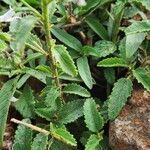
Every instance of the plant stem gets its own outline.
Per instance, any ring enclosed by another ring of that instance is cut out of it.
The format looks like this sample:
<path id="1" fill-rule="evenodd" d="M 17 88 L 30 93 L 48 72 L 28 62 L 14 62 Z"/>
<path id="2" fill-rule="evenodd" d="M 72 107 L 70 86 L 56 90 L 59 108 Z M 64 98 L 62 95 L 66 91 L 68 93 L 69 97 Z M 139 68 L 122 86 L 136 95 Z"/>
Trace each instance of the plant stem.
<path id="1" fill-rule="evenodd" d="M 17 123 L 15 124 L 20 124 L 32 129 L 33 130 L 37 131 L 44 134 L 49 135 L 50 133 L 50 132 L 46 130 L 33 125 L 22 121 L 18 120 L 14 118 L 13 119 L 12 117 L 11 122 Z"/>
<path id="2" fill-rule="evenodd" d="M 61 95 L 62 102 L 63 100 L 63 96 L 61 90 L 62 92 L 61 87 L 62 89 L 58 75 L 58 73 L 56 61 L 52 53 L 52 49 L 54 45 L 54 41 L 51 37 L 50 30 L 51 30 L 51 26 L 49 18 L 48 3 L 48 1 L 46 0 L 42 0 L 42 7 L 43 19 L 43 23 L 45 31 L 45 36 L 48 50 L 49 54 L 50 63 L 52 71 L 52 76 L 55 81 L 56 88 L 57 87 L 58 87 L 60 91 Z"/>
<path id="3" fill-rule="evenodd" d="M 21 0 L 22 3 L 26 6 L 38 17 L 42 19 L 42 15 L 35 9 L 31 6 L 24 0 Z"/>
<path id="4" fill-rule="evenodd" d="M 48 131 L 46 130 L 31 124 L 18 120 L 14 118 L 13 119 L 12 117 L 11 122 L 15 122 L 13 123 L 24 125 L 24 126 L 29 128 L 35 131 L 37 131 L 46 135 L 48 135 L 52 136 L 52 138 L 58 139 L 57 140 L 62 142 L 66 144 L 67 144 L 63 139 L 56 134 L 55 133 L 55 132 Z"/>

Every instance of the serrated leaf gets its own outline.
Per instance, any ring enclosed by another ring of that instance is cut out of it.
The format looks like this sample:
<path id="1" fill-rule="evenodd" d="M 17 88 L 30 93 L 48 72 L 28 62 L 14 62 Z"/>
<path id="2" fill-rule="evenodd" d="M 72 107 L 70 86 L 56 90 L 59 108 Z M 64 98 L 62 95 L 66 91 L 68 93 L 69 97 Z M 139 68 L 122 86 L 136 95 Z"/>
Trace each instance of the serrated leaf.
<path id="1" fill-rule="evenodd" d="M 23 92 L 19 99 L 15 104 L 15 107 L 20 113 L 24 118 L 33 118 L 34 116 L 34 103 L 35 105 L 34 97 L 32 92 L 32 88 L 31 90 L 30 86 L 26 85 L 24 88 Z"/>
<path id="2" fill-rule="evenodd" d="M 34 6 L 39 5 L 39 1 L 37 0 L 25 0 L 25 2 L 26 2 L 32 6 Z"/>
<path id="3" fill-rule="evenodd" d="M 32 49 L 36 51 L 41 53 L 42 54 L 46 54 L 46 55 L 48 54 L 44 51 L 40 40 L 37 36 L 38 35 L 36 35 L 30 33 L 26 41 L 26 45 Z"/>
<path id="4" fill-rule="evenodd" d="M 26 67 L 22 69 L 22 72 L 27 74 L 36 78 L 42 82 L 46 84 L 46 76 L 52 77 L 50 75 L 50 74 L 42 72 L 43 71 L 39 71 L 32 68 Z"/>
<path id="5" fill-rule="evenodd" d="M 25 43 L 28 38 L 30 34 L 30 32 L 33 28 L 36 21 L 36 18 L 32 16 L 27 16 L 23 18 L 17 22 L 18 21 L 14 20 L 13 23 L 11 23 L 10 32 L 12 32 L 14 37 L 12 38 L 15 40 L 11 41 L 11 45 L 10 45 L 13 50 L 15 51 L 19 51 L 24 49 L 25 47 Z"/>
<path id="6" fill-rule="evenodd" d="M 11 6 L 15 6 L 16 2 L 16 0 L 3 0 L 5 3 Z"/>
<path id="7" fill-rule="evenodd" d="M 60 95 L 60 93 L 58 89 L 56 88 L 52 88 L 48 91 L 45 101 L 46 106 L 49 107 L 53 108 L 55 111 L 57 108 L 56 100 Z"/>
<path id="8" fill-rule="evenodd" d="M 11 80 L 10 80 L 6 82 L 3 86 L 0 91 L 0 145 L 4 144 L 3 143 L 3 137 L 5 130 L 6 126 L 6 122 L 9 108 L 10 104 L 10 100 L 12 97 L 15 90 L 16 79 L 15 81 L 15 79 Z"/>
<path id="9" fill-rule="evenodd" d="M 13 146 L 13 150 L 29 150 L 31 149 L 32 135 L 32 131 L 31 129 L 26 127 L 23 125 L 18 125 L 18 127 L 15 133 L 15 138 Z M 31 123 L 29 119 L 25 119 L 21 121 L 28 123 Z"/>
<path id="10" fill-rule="evenodd" d="M 116 45 L 112 42 L 110 41 L 101 40 L 101 41 L 96 42 L 94 47 L 97 51 L 97 57 L 102 58 L 100 57 L 105 57 L 115 52 L 117 49 Z"/>
<path id="11" fill-rule="evenodd" d="M 63 142 L 72 146 L 76 146 L 77 144 L 77 143 L 72 134 L 71 134 L 66 130 L 63 128 L 56 128 L 51 131 L 51 135 L 58 140 L 63 141 Z"/>
<path id="12" fill-rule="evenodd" d="M 83 131 L 82 136 L 81 134 L 80 142 L 83 143 L 81 144 L 85 146 L 86 145 L 88 140 L 91 135 L 91 132 L 89 131 Z"/>
<path id="13" fill-rule="evenodd" d="M 79 15 L 83 15 L 89 13 L 97 8 L 101 7 L 108 2 L 112 0 L 88 0 L 86 5 L 79 9 L 82 9 L 79 11 Z"/>
<path id="14" fill-rule="evenodd" d="M 140 3 L 148 10 L 150 10 L 150 1 L 146 0 L 134 0 Z"/>
<path id="15" fill-rule="evenodd" d="M 80 41 L 71 35 L 64 31 L 58 28 L 54 27 L 53 27 L 51 31 L 53 35 L 57 38 L 62 42 L 67 45 L 67 46 L 72 48 L 77 51 L 81 51 L 82 47 L 82 45 Z"/>
<path id="16" fill-rule="evenodd" d="M 148 91 L 150 91 L 150 69 L 142 68 L 138 68 L 134 70 L 133 69 L 133 74 L 135 78 L 136 78 L 138 82 L 142 84 L 144 88 Z"/>
<path id="17" fill-rule="evenodd" d="M 119 56 L 124 59 L 126 59 L 126 38 L 122 38 L 124 39 L 120 40 L 118 49 L 119 51 Z"/>
<path id="18" fill-rule="evenodd" d="M 42 118 L 46 119 L 47 121 L 51 121 L 52 117 L 53 119 L 54 113 L 54 109 L 52 108 L 37 108 L 36 110 L 35 108 L 35 113 Z"/>
<path id="19" fill-rule="evenodd" d="M 32 53 L 34 54 L 29 54 L 25 61 L 23 63 L 25 64 L 36 59 L 42 57 L 40 56 L 44 56 L 40 53 Z"/>
<path id="20" fill-rule="evenodd" d="M 56 45 L 53 50 L 52 52 L 53 52 L 54 57 L 55 57 L 57 62 L 59 62 L 61 69 L 66 73 L 72 76 L 76 76 L 77 74 L 76 66 L 75 66 L 73 61 L 71 57 L 66 49 L 63 45 Z"/>
<path id="21" fill-rule="evenodd" d="M 112 120 L 116 118 L 127 101 L 128 97 L 131 96 L 132 88 L 132 83 L 130 79 L 122 78 L 120 79 L 115 83 L 110 96 L 109 95 L 108 104 L 108 115 L 110 120 Z M 122 89 L 124 90 L 119 90 Z"/>
<path id="22" fill-rule="evenodd" d="M 112 42 L 110 41 L 101 40 L 96 42 L 94 47 L 86 46 L 83 47 L 82 50 L 84 54 L 88 56 L 89 55 L 94 56 L 99 58 L 108 56 L 109 55 L 114 53 L 117 49 L 116 45 Z"/>
<path id="23" fill-rule="evenodd" d="M 123 59 L 122 58 L 112 57 L 113 58 L 108 58 L 101 60 L 103 61 L 98 62 L 97 66 L 100 67 L 130 67 L 128 63 Z"/>
<path id="24" fill-rule="evenodd" d="M 87 57 L 81 57 L 77 59 L 77 65 L 79 73 L 79 74 L 84 82 L 90 90 L 91 88 L 92 90 L 93 84 L 93 80 L 91 74 L 90 67 L 89 66 Z"/>
<path id="25" fill-rule="evenodd" d="M 60 74 L 59 78 L 63 80 L 74 81 L 78 82 L 82 82 L 82 80 L 80 76 L 73 77 L 67 74 L 63 73 L 61 74 Z"/>
<path id="26" fill-rule="evenodd" d="M 97 150 L 97 147 L 99 146 L 99 142 L 102 140 L 102 136 L 100 139 L 97 135 L 93 134 L 92 134 L 88 140 L 86 145 L 85 146 L 85 150 Z"/>
<path id="27" fill-rule="evenodd" d="M 46 150 L 48 142 L 48 135 L 42 134 L 44 133 L 40 133 L 38 134 L 37 134 L 33 141 L 32 145 L 31 146 L 31 150 Z"/>
<path id="28" fill-rule="evenodd" d="M 37 70 L 50 74 L 50 76 L 52 76 L 52 72 L 50 66 L 45 65 L 41 64 L 42 65 L 38 65 L 36 68 Z"/>
<path id="29" fill-rule="evenodd" d="M 105 78 L 109 84 L 113 84 L 114 83 L 116 78 L 115 74 L 115 70 L 112 68 L 107 68 L 105 69 L 104 70 L 104 74 Z"/>
<path id="30" fill-rule="evenodd" d="M 82 8 L 79 13 L 81 15 L 85 14 L 86 13 L 92 9 L 94 9 L 94 7 L 96 7 L 100 2 L 101 1 L 93 0 L 88 0 L 86 5 L 83 7 Z"/>
<path id="31" fill-rule="evenodd" d="M 117 39 L 117 36 L 119 32 L 119 30 L 120 24 L 122 19 L 125 6 L 126 2 L 127 1 L 116 1 L 115 5 L 112 5 L 111 9 L 110 16 L 108 24 L 108 29 L 109 35 L 114 43 Z"/>
<path id="32" fill-rule="evenodd" d="M 97 49 L 91 46 L 87 46 L 87 45 L 83 47 L 82 50 L 82 51 L 85 56 L 89 56 L 89 55 L 93 56 L 98 57 L 98 53 Z"/>
<path id="33" fill-rule="evenodd" d="M 145 32 L 149 32 L 150 30 L 150 21 L 137 21 L 139 22 L 135 22 L 130 25 L 130 26 L 125 29 L 126 36 L 127 35 L 132 34 Z"/>
<path id="34" fill-rule="evenodd" d="M 57 4 L 55 3 L 58 3 L 54 0 L 50 1 L 49 1 L 48 7 L 49 13 L 49 19 L 51 20 L 54 15 L 54 14 L 57 9 Z"/>
<path id="35" fill-rule="evenodd" d="M 104 40 L 108 40 L 109 38 L 108 33 L 106 29 L 104 27 L 99 21 L 98 19 L 92 16 L 88 16 L 88 18 L 87 16 L 85 20 L 86 22 L 94 32 L 98 35 Z"/>
<path id="36" fill-rule="evenodd" d="M 8 43 L 11 39 L 11 35 L 9 33 L 5 32 L 0 32 L 0 39 L 6 41 L 8 41 Z"/>
<path id="37" fill-rule="evenodd" d="M 124 16 L 123 17 L 127 19 L 130 18 L 131 18 L 139 13 L 139 9 L 138 8 L 134 6 L 129 6 L 131 7 L 126 7 L 124 10 Z"/>
<path id="38" fill-rule="evenodd" d="M 90 97 L 91 96 L 89 92 L 84 88 L 81 86 L 77 84 L 73 83 L 74 84 L 68 84 L 68 85 L 64 87 L 63 92 L 65 93 L 78 95 L 84 97 Z"/>
<path id="39" fill-rule="evenodd" d="M 134 33 L 136 34 L 131 34 L 127 35 L 126 40 L 126 56 L 127 58 L 131 58 L 138 49 L 141 44 L 145 38 L 146 37 L 146 33 Z"/>
<path id="40" fill-rule="evenodd" d="M 18 80 L 17 85 L 17 89 L 20 89 L 25 83 L 28 79 L 29 79 L 30 75 L 26 74 L 24 75 Z"/>
<path id="41" fill-rule="evenodd" d="M 50 148 L 52 149 L 50 150 L 69 150 L 69 146 L 59 141 L 55 140 L 51 141 L 53 142 Z"/>
<path id="42" fill-rule="evenodd" d="M 82 100 L 76 100 L 69 102 L 63 105 L 59 111 L 58 112 L 58 122 L 64 124 L 65 124 L 73 122 L 77 119 L 83 115 L 83 107 L 84 101 Z"/>
<path id="43" fill-rule="evenodd" d="M 95 99 L 90 98 L 92 99 L 87 99 L 85 103 L 84 104 L 84 112 L 83 110 L 84 114 L 85 120 L 86 125 L 90 131 L 95 132 L 97 132 L 102 129 L 102 128 L 104 124 L 102 116 L 100 114 L 97 109 L 96 104 L 94 100 Z"/>
<path id="44" fill-rule="evenodd" d="M 12 63 L 12 61 L 10 59 L 2 57 L 0 57 L 0 68 L 5 69 L 9 69 L 13 68 Z"/>
<path id="45" fill-rule="evenodd" d="M 0 52 L 5 51 L 7 47 L 7 46 L 6 42 L 0 39 Z"/>

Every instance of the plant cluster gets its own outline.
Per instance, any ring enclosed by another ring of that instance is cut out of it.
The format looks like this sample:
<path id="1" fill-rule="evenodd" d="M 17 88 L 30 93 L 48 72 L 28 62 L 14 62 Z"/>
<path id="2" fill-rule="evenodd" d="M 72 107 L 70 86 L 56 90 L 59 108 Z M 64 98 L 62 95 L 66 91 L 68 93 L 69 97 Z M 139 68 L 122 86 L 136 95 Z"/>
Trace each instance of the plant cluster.
<path id="1" fill-rule="evenodd" d="M 104 150 L 108 149 L 108 142 L 107 133 L 104 129 L 108 121 L 112 121 L 116 118 L 131 95 L 133 87 L 133 83 L 140 83 L 138 86 L 142 85 L 145 90 L 150 91 L 150 27 L 149 15 L 150 5 L 150 1 L 146 0 L 75 0 L 10 0 L 3 0 L 0 4 L 0 72 L 1 78 L 5 76 L 5 80 L 1 80 L 0 101 L 0 144 L 3 145 L 3 137 L 5 132 L 9 108 L 12 107 L 21 115 L 22 121 L 12 119 L 12 121 L 19 124 L 16 130 L 13 143 L 13 150 L 44 150 L 48 149 L 57 150 L 81 149 L 90 150 Z M 96 95 L 94 89 L 99 89 Z"/>

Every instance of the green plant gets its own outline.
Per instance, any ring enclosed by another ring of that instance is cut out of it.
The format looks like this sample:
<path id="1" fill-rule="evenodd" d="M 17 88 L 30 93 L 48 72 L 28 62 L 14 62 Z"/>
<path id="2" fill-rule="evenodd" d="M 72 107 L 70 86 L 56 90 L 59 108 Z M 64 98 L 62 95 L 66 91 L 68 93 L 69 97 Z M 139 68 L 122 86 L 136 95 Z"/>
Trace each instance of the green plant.
<path id="1" fill-rule="evenodd" d="M 25 149 L 31 150 L 58 149 L 75 149 L 83 147 L 87 150 L 107 149 L 108 145 L 106 146 L 107 139 L 105 135 L 104 126 L 107 122 L 115 119 L 131 95 L 133 86 L 135 79 L 142 84 L 146 91 L 150 91 L 150 61 L 149 50 L 150 46 L 149 42 L 150 22 L 147 18 L 146 12 L 150 9 L 150 4 L 145 0 L 116 0 L 115 2 L 111 0 L 89 0 L 81 6 L 82 3 L 74 3 L 70 0 L 21 0 L 18 2 L 15 0 L 4 0 L 0 7 L 2 10 L 0 14 L 0 75 L 8 77 L 7 82 L 1 81 L 2 87 L 0 91 L 0 144 L 3 145 L 3 137 L 5 130 L 9 107 L 14 107 L 22 116 L 23 120 L 19 121 L 14 119 L 12 121 L 20 124 L 16 130 L 13 148 L 14 150 Z M 103 75 L 101 80 L 104 81 L 106 89 L 105 96 L 105 101 L 103 101 L 92 93 L 93 86 L 98 86 L 99 77 L 99 72 Z M 138 15 L 141 21 L 133 20 L 134 15 Z M 33 87 L 38 84 L 39 89 Z M 32 125 L 34 119 L 36 124 Z M 123 21 L 128 21 L 125 25 Z M 42 121 L 38 121 L 39 117 Z M 9 5 L 10 9 L 7 11 Z M 33 80 L 37 79 L 35 83 Z M 34 132 L 37 131 L 42 133 Z"/>

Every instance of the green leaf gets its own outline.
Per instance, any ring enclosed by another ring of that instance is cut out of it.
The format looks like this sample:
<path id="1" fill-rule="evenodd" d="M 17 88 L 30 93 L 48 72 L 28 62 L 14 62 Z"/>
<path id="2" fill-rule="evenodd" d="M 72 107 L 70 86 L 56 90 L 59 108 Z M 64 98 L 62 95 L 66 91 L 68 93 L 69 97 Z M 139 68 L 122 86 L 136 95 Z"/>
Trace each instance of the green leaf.
<path id="1" fill-rule="evenodd" d="M 26 74 L 24 75 L 18 80 L 17 85 L 17 89 L 20 89 L 25 83 L 28 79 L 29 79 L 30 75 Z"/>
<path id="2" fill-rule="evenodd" d="M 73 77 L 67 74 L 63 73 L 61 74 L 60 74 L 59 78 L 63 80 L 74 81 L 78 82 L 82 82 L 82 78 L 81 80 L 80 76 Z"/>
<path id="3" fill-rule="evenodd" d="M 122 59 L 126 59 L 126 38 L 125 37 L 121 40 L 120 40 L 118 48 L 119 52 L 119 57 L 124 58 Z"/>
<path id="4" fill-rule="evenodd" d="M 6 42 L 0 39 L 0 52 L 2 52 L 6 50 L 7 46 Z"/>
<path id="5" fill-rule="evenodd" d="M 115 74 L 115 70 L 112 68 L 107 68 L 105 69 L 104 70 L 104 74 L 105 78 L 110 85 L 112 85 L 115 81 L 116 77 Z"/>
<path id="6" fill-rule="evenodd" d="M 104 27 L 99 21 L 98 19 L 92 16 L 90 16 L 86 17 L 86 21 L 85 19 L 86 22 L 94 32 L 98 35 L 104 40 L 108 40 L 109 38 L 107 31 Z"/>
<path id="7" fill-rule="evenodd" d="M 73 61 L 71 57 L 66 49 L 63 45 L 56 45 L 52 51 L 54 56 L 55 57 L 57 62 L 59 62 L 61 69 L 66 73 L 72 76 L 76 76 L 77 74 L 76 66 L 75 66 Z"/>
<path id="8" fill-rule="evenodd" d="M 35 108 L 35 113 L 42 118 L 46 119 L 47 121 L 51 121 L 52 118 L 53 120 L 54 114 L 54 109 L 52 108 L 37 108 L 36 110 Z"/>
<path id="9" fill-rule="evenodd" d="M 86 145 L 88 140 L 91 135 L 91 132 L 89 131 L 83 131 L 82 136 L 81 134 L 80 142 L 83 143 L 81 144 L 85 146 Z"/>
<path id="10" fill-rule="evenodd" d="M 145 32 L 149 32 L 150 30 L 150 21 L 138 21 L 140 22 L 135 22 L 130 25 L 130 26 L 125 29 L 125 31 L 126 35 L 138 33 Z"/>
<path id="11" fill-rule="evenodd" d="M 23 92 L 18 101 L 15 102 L 15 107 L 20 113 L 24 118 L 33 118 L 34 116 L 34 103 L 35 105 L 34 97 L 32 92 L 32 88 L 31 90 L 30 86 L 26 85 L 24 88 Z"/>
<path id="12" fill-rule="evenodd" d="M 108 115 L 110 120 L 112 120 L 116 118 L 127 101 L 127 99 L 130 95 L 131 97 L 132 87 L 132 83 L 130 79 L 122 78 L 120 79 L 115 83 L 112 91 L 110 97 L 109 95 L 108 104 Z M 122 89 L 124 90 L 121 90 Z"/>
<path id="13" fill-rule="evenodd" d="M 34 6 L 39 4 L 39 0 L 23 0 L 25 1 L 31 5 L 33 5 Z"/>
<path id="14" fill-rule="evenodd" d="M 12 61 L 10 59 L 6 58 L 0 56 L 0 68 L 5 69 L 9 69 L 13 68 L 12 63 Z"/>
<path id="15" fill-rule="evenodd" d="M 79 15 L 83 15 L 89 13 L 90 13 L 97 8 L 101 7 L 108 2 L 112 1 L 110 0 L 87 0 L 87 4 L 83 7 L 79 9 L 82 9 L 79 11 Z"/>
<path id="16" fill-rule="evenodd" d="M 49 75 L 51 74 L 48 75 L 48 74 L 41 71 L 36 70 L 28 67 L 26 67 L 22 69 L 22 72 L 32 76 L 36 78 L 42 82 L 46 84 L 46 76 L 51 76 Z"/>
<path id="17" fill-rule="evenodd" d="M 114 43 L 115 41 L 116 43 L 116 41 L 118 37 L 117 34 L 118 36 L 120 24 L 122 19 L 125 6 L 126 2 L 124 1 L 116 1 L 115 5 L 112 5 L 111 9 L 110 16 L 108 24 L 108 29 L 109 35 Z"/>
<path id="18" fill-rule="evenodd" d="M 52 144 L 50 148 L 52 149 L 50 150 L 69 150 L 70 147 L 67 145 L 61 142 L 54 139 L 52 139 Z M 50 140 L 50 142 L 51 142 L 51 141 Z"/>
<path id="19" fill-rule="evenodd" d="M 31 150 L 47 150 L 48 139 L 48 135 L 42 134 L 44 133 L 40 133 L 38 134 L 37 134 L 33 141 L 32 145 L 31 146 Z"/>
<path id="20" fill-rule="evenodd" d="M 136 78 L 138 82 L 142 84 L 144 88 L 148 91 L 150 91 L 150 69 L 142 68 L 138 68 L 134 70 L 133 69 L 133 74 L 135 78 Z"/>
<path id="21" fill-rule="evenodd" d="M 76 146 L 77 144 L 77 143 L 72 134 L 71 134 L 66 130 L 63 128 L 56 128 L 51 131 L 51 135 L 58 140 L 63 141 L 63 142 L 72 146 Z"/>
<path id="22" fill-rule="evenodd" d="M 12 24 L 11 22 L 10 31 L 11 32 L 12 32 L 14 37 L 12 38 L 15 40 L 11 41 L 11 48 L 15 51 L 17 51 L 24 50 L 25 47 L 25 43 L 29 36 L 30 36 L 30 32 L 33 28 L 36 21 L 36 18 L 32 16 L 27 16 L 25 17 L 24 17 L 20 20 L 18 21 L 14 20 Z"/>
<path id="23" fill-rule="evenodd" d="M 34 54 L 29 54 L 25 61 L 24 60 L 24 64 L 25 64 L 36 59 L 42 57 L 40 56 L 44 56 L 40 53 L 32 53 Z"/>
<path id="24" fill-rule="evenodd" d="M 37 36 L 38 35 L 31 34 L 30 32 L 30 35 L 29 35 L 27 40 L 26 43 L 27 46 L 36 51 L 42 53 L 40 54 L 44 54 L 47 55 L 47 51 L 46 53 L 45 50 L 44 51 L 40 40 Z"/>
<path id="25" fill-rule="evenodd" d="M 85 150 L 97 150 L 97 147 L 99 146 L 99 142 L 102 140 L 102 136 L 100 139 L 97 135 L 93 134 L 92 134 L 88 140 L 88 141 L 85 147 Z"/>
<path id="26" fill-rule="evenodd" d="M 124 16 L 123 17 L 127 19 L 131 18 L 138 14 L 139 13 L 139 9 L 137 7 L 132 5 L 133 6 L 127 7 L 124 9 Z"/>
<path id="27" fill-rule="evenodd" d="M 1 32 L 0 30 L 0 40 L 7 41 L 8 43 L 11 39 L 11 35 L 10 34 L 6 32 Z"/>
<path id="28" fill-rule="evenodd" d="M 150 10 L 150 1 L 146 0 L 135 0 L 135 1 L 139 2 L 148 10 Z"/>
<path id="29" fill-rule="evenodd" d="M 95 47 L 89 46 L 87 46 L 87 45 L 82 48 L 83 55 L 87 56 L 91 55 L 92 56 L 98 57 L 99 55 L 97 54 L 99 54 L 97 49 Z"/>
<path id="30" fill-rule="evenodd" d="M 88 0 L 86 5 L 83 7 L 82 8 L 79 13 L 81 15 L 85 14 L 89 11 L 95 8 L 100 2 L 99 0 Z"/>
<path id="31" fill-rule="evenodd" d="M 99 67 L 130 67 L 128 63 L 123 59 L 121 58 L 113 57 L 111 58 L 107 58 L 101 61 L 96 65 Z"/>
<path id="32" fill-rule="evenodd" d="M 55 111 L 57 108 L 56 100 L 60 95 L 60 93 L 58 89 L 53 87 L 49 90 L 49 91 L 46 97 L 45 102 L 46 106 L 49 107 L 53 108 Z"/>
<path id="33" fill-rule="evenodd" d="M 110 41 L 101 40 L 97 42 L 96 42 L 94 47 L 86 46 L 85 46 L 82 48 L 83 52 L 85 55 L 89 55 L 94 56 L 99 58 L 108 56 L 109 55 L 114 53 L 117 49 L 116 45 L 112 42 Z"/>
<path id="34" fill-rule="evenodd" d="M 96 42 L 94 47 L 97 51 L 97 57 L 102 58 L 100 57 L 105 57 L 109 55 L 114 53 L 117 49 L 116 45 L 114 43 L 110 41 L 101 40 L 101 41 Z"/>
<path id="35" fill-rule="evenodd" d="M 96 104 L 94 100 L 95 99 L 90 98 L 92 99 L 87 99 L 85 103 L 84 104 L 84 113 L 85 121 L 86 125 L 90 131 L 95 132 L 99 132 L 99 130 L 101 130 L 104 124 L 102 116 L 100 114 L 97 109 Z"/>
<path id="36" fill-rule="evenodd" d="M 127 35 L 126 40 L 126 56 L 127 58 L 131 58 L 138 49 L 141 44 L 145 38 L 146 34 L 147 33 L 134 33 L 136 34 L 131 34 Z"/>
<path id="37" fill-rule="evenodd" d="M 42 65 L 38 65 L 36 68 L 37 70 L 47 73 L 51 76 L 52 76 L 52 72 L 50 66 L 41 64 Z"/>
<path id="38" fill-rule="evenodd" d="M 58 122 L 63 124 L 67 124 L 73 122 L 77 119 L 83 115 L 83 107 L 84 101 L 82 100 L 76 100 L 69 102 L 63 105 L 59 111 L 58 112 Z"/>
<path id="39" fill-rule="evenodd" d="M 12 79 L 14 80 L 10 80 L 5 83 L 0 91 L 0 145 L 4 144 L 3 143 L 3 136 L 5 131 L 7 118 L 9 108 L 10 104 L 10 100 L 12 97 L 14 93 L 15 89 L 16 79 Z"/>
<path id="40" fill-rule="evenodd" d="M 82 45 L 80 41 L 71 35 L 64 31 L 58 28 L 54 27 L 53 27 L 51 31 L 54 36 L 59 39 L 59 40 L 65 44 L 69 47 L 73 48 L 75 50 L 80 52 L 82 48 Z"/>
<path id="41" fill-rule="evenodd" d="M 93 84 L 93 80 L 91 74 L 90 67 L 89 66 L 87 57 L 81 57 L 77 59 L 77 65 L 79 73 L 79 74 L 84 82 L 90 90 L 91 88 L 92 90 Z"/>
<path id="42" fill-rule="evenodd" d="M 90 97 L 91 95 L 90 94 L 86 89 L 79 85 L 74 83 L 70 84 L 68 84 L 68 85 L 64 87 L 63 92 L 65 93 L 78 95 L 84 97 Z"/>
<path id="43" fill-rule="evenodd" d="M 54 14 L 57 9 L 57 4 L 55 3 L 58 3 L 54 0 L 50 0 L 50 3 L 48 5 L 49 15 L 50 21 L 54 15 Z"/>
<path id="44" fill-rule="evenodd" d="M 16 0 L 3 0 L 5 3 L 11 6 L 15 6 L 16 2 Z"/>
<path id="45" fill-rule="evenodd" d="M 15 138 L 13 146 L 13 150 L 29 150 L 31 149 L 32 135 L 32 131 L 31 129 L 26 127 L 23 125 L 18 125 L 18 127 L 15 133 Z M 21 121 L 28 123 L 31 123 L 29 119 L 25 119 Z"/>

